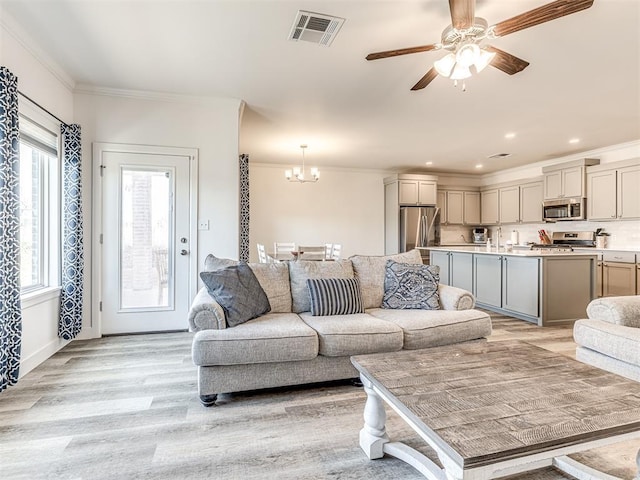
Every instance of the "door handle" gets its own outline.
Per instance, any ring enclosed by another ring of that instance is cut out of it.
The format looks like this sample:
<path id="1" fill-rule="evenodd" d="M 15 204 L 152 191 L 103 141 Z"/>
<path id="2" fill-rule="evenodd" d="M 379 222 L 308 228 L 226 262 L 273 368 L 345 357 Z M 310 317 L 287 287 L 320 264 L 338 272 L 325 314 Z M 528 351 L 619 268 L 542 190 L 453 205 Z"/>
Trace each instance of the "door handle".
<path id="1" fill-rule="evenodd" d="M 189 254 L 189 251 L 185 249 L 183 249 L 180 251 L 180 255 L 185 256 Z"/>

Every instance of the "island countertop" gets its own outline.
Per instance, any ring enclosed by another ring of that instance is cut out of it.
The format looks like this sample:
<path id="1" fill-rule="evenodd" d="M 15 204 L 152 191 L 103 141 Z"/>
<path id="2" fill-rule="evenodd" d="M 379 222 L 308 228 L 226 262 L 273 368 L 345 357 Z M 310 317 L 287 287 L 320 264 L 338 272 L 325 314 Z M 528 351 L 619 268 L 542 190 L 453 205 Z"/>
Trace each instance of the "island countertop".
<path id="1" fill-rule="evenodd" d="M 495 255 L 526 257 L 547 257 L 551 256 L 556 257 L 568 256 L 570 257 L 583 256 L 581 257 L 597 256 L 598 252 L 594 251 L 575 250 L 571 252 L 556 251 L 552 249 L 548 250 L 529 250 L 525 248 L 520 248 L 516 247 L 509 251 L 503 246 L 497 248 L 493 246 L 489 249 L 485 246 L 439 246 L 437 247 L 427 247 L 431 251 L 438 251 Z"/>

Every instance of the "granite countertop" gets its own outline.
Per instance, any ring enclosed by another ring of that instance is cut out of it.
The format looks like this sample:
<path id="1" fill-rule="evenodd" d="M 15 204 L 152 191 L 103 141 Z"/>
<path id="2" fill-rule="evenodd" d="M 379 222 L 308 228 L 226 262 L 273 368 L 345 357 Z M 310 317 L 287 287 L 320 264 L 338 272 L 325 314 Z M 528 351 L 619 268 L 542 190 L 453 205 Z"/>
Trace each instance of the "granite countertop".
<path id="1" fill-rule="evenodd" d="M 564 252 L 552 250 L 529 250 L 524 247 L 515 247 L 512 251 L 508 251 L 502 246 L 497 249 L 493 245 L 489 251 L 486 246 L 470 246 L 449 246 L 429 247 L 429 250 L 438 251 L 446 251 L 464 253 L 473 253 L 491 255 L 501 255 L 525 257 L 555 257 L 568 256 L 572 257 L 579 256 L 596 256 L 598 252 L 593 249 L 588 251 L 582 251 Z"/>

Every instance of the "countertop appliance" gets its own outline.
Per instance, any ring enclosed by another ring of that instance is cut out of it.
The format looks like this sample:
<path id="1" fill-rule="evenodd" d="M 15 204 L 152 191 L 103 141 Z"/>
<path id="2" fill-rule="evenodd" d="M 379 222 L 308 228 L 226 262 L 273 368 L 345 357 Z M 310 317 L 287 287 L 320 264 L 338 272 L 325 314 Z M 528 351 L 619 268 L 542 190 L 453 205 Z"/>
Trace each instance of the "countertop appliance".
<path id="1" fill-rule="evenodd" d="M 400 208 L 400 252 L 405 252 L 417 248 L 422 250 L 420 250 L 424 263 L 428 263 L 428 252 L 426 248 L 432 246 L 440 245 L 440 211 L 439 207 L 431 206 L 404 206 Z"/>
<path id="2" fill-rule="evenodd" d="M 487 240 L 487 237 L 488 229 L 486 228 L 477 227 L 472 229 L 473 237 L 473 243 L 476 244 L 485 244 Z"/>
<path id="3" fill-rule="evenodd" d="M 560 251 L 573 251 L 573 247 L 596 247 L 596 239 L 595 232 L 587 231 L 579 231 L 575 232 L 553 232 L 551 238 L 552 244 L 532 244 L 530 247 L 531 250 L 544 250 L 546 249 Z"/>
<path id="4" fill-rule="evenodd" d="M 586 199 L 583 197 L 568 197 L 562 199 L 543 201 L 543 216 L 544 220 L 553 222 L 557 221 L 580 220 L 584 220 L 586 211 Z"/>

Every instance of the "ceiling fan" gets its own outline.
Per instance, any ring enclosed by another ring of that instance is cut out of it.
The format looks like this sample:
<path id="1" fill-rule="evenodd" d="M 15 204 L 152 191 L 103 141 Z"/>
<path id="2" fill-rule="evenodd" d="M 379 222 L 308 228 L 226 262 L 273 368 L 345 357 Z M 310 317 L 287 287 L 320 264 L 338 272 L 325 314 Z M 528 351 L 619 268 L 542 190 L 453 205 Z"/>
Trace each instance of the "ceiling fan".
<path id="1" fill-rule="evenodd" d="M 510 75 L 520 72 L 529 65 L 529 63 L 504 51 L 489 45 L 481 47 L 482 41 L 500 37 L 568 15 L 591 7 L 594 0 L 557 0 L 490 26 L 485 19 L 475 16 L 475 8 L 476 0 L 449 0 L 450 13 L 452 22 L 442 33 L 441 42 L 428 45 L 378 52 L 367 55 L 366 60 L 373 60 L 435 50 L 446 50 L 451 53 L 433 63 L 435 64 L 410 90 L 419 90 L 424 88 L 439 74 L 455 81 L 471 77 L 473 68 L 477 73 L 489 64 Z"/>

